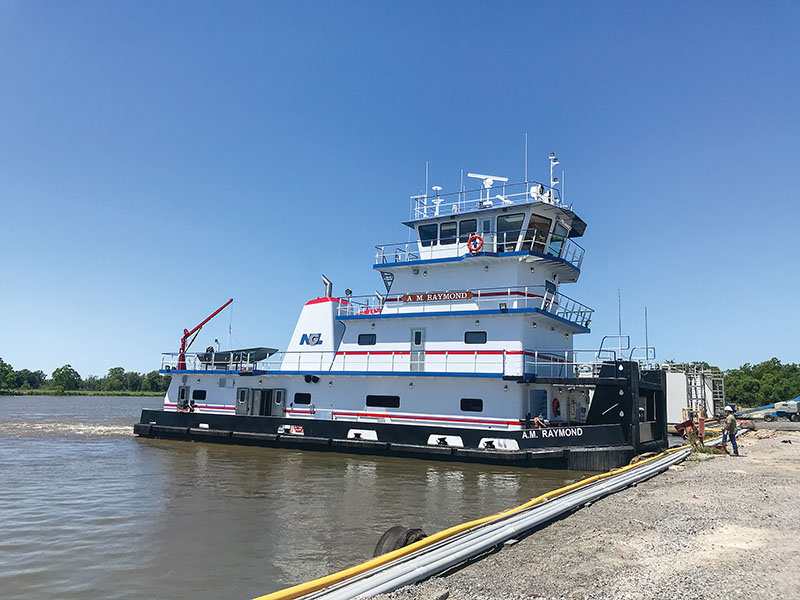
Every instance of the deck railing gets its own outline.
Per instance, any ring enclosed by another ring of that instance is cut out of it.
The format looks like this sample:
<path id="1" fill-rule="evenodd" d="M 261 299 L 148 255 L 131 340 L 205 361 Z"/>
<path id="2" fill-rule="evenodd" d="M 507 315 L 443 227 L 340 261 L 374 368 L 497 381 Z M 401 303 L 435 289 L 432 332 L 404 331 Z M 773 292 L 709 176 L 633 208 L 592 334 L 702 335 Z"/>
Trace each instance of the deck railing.
<path id="1" fill-rule="evenodd" d="M 529 228 L 530 229 L 497 232 L 493 231 L 480 233 L 483 243 L 480 252 L 501 253 L 523 251 L 562 259 L 577 269 L 580 269 L 585 252 L 584 248 L 565 235 L 560 235 L 543 229 Z M 435 239 L 411 241 L 376 246 L 375 264 L 380 265 L 458 257 L 470 254 L 467 242 L 471 234 L 465 233 Z"/>
<path id="2" fill-rule="evenodd" d="M 322 373 L 329 372 L 381 372 L 404 373 L 500 374 L 511 376 L 536 375 L 540 376 L 583 377 L 596 375 L 604 362 L 615 361 L 617 357 L 615 351 L 579 350 L 430 350 L 415 354 L 407 350 L 349 351 L 317 351 L 313 350 L 277 353 L 264 360 L 252 361 L 245 354 L 233 357 L 226 363 L 209 360 L 207 353 L 186 353 L 184 357 L 185 369 L 191 371 L 254 373 L 297 371 Z M 164 353 L 162 357 L 161 370 L 165 372 L 175 371 L 182 372 L 179 368 L 180 353 Z"/>
<path id="3" fill-rule="evenodd" d="M 593 309 L 559 292 L 554 292 L 549 286 L 538 285 L 497 288 L 489 288 L 470 290 L 392 294 L 381 297 L 377 296 L 346 296 L 337 305 L 337 316 L 346 316 L 386 315 L 408 313 L 434 313 L 492 309 L 498 310 L 525 309 L 535 308 L 549 313 L 582 327 L 588 327 L 593 313 Z"/>
<path id="4" fill-rule="evenodd" d="M 542 202 L 568 208 L 562 204 L 559 190 L 539 182 L 533 181 L 514 183 L 498 182 L 490 188 L 481 187 L 455 192 L 431 195 L 417 195 L 411 197 L 411 218 L 415 220 L 438 216 L 464 213 L 492 207 L 528 204 L 536 202 Z"/>

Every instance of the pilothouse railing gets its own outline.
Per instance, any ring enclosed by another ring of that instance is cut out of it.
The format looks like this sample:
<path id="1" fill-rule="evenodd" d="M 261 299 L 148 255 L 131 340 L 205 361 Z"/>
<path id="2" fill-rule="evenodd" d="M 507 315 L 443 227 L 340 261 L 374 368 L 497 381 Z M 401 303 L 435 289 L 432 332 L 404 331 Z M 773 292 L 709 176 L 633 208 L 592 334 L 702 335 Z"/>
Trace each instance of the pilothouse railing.
<path id="1" fill-rule="evenodd" d="M 417 220 L 442 215 L 459 214 L 465 212 L 500 206 L 505 206 L 525 204 L 536 202 L 544 202 L 567 208 L 571 208 L 562 204 L 559 190 L 537 181 L 531 181 L 515 183 L 507 183 L 498 181 L 496 185 L 488 188 L 484 186 L 467 190 L 433 195 L 417 195 L 411 197 L 411 218 Z"/>

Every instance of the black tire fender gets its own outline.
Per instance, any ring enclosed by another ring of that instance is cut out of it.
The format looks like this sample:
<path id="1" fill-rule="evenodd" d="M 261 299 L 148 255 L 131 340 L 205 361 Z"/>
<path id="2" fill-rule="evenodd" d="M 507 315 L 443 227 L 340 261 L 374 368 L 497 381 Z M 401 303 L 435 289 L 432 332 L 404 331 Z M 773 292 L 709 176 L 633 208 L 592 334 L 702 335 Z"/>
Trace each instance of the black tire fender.
<path id="1" fill-rule="evenodd" d="M 420 529 L 414 528 L 408 528 L 401 526 L 394 526 L 389 529 L 380 537 L 373 553 L 373 558 L 406 546 L 429 536 Z"/>

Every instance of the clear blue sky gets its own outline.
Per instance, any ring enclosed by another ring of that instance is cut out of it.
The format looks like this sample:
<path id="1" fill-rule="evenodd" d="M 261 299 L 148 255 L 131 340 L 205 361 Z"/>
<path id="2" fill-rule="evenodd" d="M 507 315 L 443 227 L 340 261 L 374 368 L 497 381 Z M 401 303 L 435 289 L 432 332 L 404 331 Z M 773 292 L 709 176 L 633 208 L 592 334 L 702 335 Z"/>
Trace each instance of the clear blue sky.
<path id="1" fill-rule="evenodd" d="M 800 142 L 800 6 L 797 2 L 501 3 L 451 2 L 4 2 L 0 3 L 0 291 L 0 356 L 16 368 L 51 370 L 69 361 L 82 375 L 102 375 L 113 365 L 143 372 L 158 367 L 161 351 L 176 351 L 180 333 L 232 296 L 234 344 L 285 346 L 303 302 L 322 293 L 319 273 L 326 272 L 340 292 L 370 293 L 383 285 L 371 266 L 375 244 L 404 241 L 409 196 L 424 188 L 424 163 L 431 161 L 431 183 L 457 190 L 460 168 L 523 178 L 523 134 L 529 133 L 530 176 L 547 178 L 547 155 L 554 150 L 567 172 L 567 198 L 589 225 L 582 244 L 588 249 L 580 282 L 561 290 L 597 309 L 592 334 L 575 340 L 586 349 L 617 329 L 617 287 L 622 289 L 623 328 L 643 343 L 643 307 L 650 308 L 650 337 L 660 359 L 705 360 L 727 368 L 771 358 L 798 363 L 798 206 Z M 227 342 L 227 312 L 196 341 L 203 349 L 215 336 Z"/>

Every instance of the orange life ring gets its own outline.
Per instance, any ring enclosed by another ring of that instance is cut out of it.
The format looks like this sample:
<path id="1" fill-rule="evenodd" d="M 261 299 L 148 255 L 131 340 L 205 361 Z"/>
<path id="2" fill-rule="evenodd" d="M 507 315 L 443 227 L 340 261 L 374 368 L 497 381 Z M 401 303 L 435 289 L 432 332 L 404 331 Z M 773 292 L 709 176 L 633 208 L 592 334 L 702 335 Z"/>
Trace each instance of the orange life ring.
<path id="1" fill-rule="evenodd" d="M 552 409 L 554 416 L 558 417 L 561 414 L 560 409 L 560 402 L 558 398 L 554 398 L 552 404 Z"/>
<path id="2" fill-rule="evenodd" d="M 474 254 L 478 252 L 482 249 L 483 243 L 483 238 L 479 235 L 475 234 L 471 234 L 467 241 L 467 246 L 470 252 Z"/>

